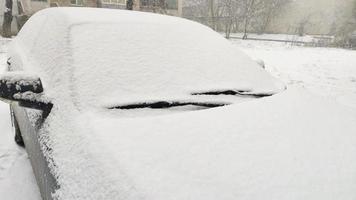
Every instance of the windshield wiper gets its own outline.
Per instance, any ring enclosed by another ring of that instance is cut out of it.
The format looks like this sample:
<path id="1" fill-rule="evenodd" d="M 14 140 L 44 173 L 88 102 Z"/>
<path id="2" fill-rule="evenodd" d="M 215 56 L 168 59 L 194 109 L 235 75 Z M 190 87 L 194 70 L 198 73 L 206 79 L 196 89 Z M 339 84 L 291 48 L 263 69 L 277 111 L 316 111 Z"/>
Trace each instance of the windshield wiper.
<path id="1" fill-rule="evenodd" d="M 183 106 L 188 106 L 188 105 L 205 107 L 210 108 L 218 107 L 227 105 L 229 104 L 223 103 L 218 103 L 198 102 L 178 102 L 172 101 L 174 102 L 162 101 L 158 101 L 156 102 L 146 103 L 148 102 L 142 103 L 133 104 L 121 105 L 107 108 L 110 109 L 138 109 L 142 108 L 161 109 L 174 107 Z"/>
<path id="2" fill-rule="evenodd" d="M 214 90 L 216 91 L 199 92 L 193 93 L 190 95 L 238 95 L 243 96 L 260 97 L 264 97 L 274 95 L 270 93 L 251 93 L 250 91 L 236 90 Z"/>

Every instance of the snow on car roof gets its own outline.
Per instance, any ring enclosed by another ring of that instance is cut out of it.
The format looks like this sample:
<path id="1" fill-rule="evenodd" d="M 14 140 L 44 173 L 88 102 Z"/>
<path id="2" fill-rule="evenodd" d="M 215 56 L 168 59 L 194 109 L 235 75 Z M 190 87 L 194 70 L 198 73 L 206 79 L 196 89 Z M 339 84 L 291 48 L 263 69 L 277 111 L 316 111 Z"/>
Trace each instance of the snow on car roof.
<path id="1" fill-rule="evenodd" d="M 47 88 L 56 88 L 56 90 L 63 90 L 64 86 L 71 91 L 71 96 L 75 102 L 91 102 L 91 104 L 105 103 L 115 101 L 120 102 L 149 100 L 153 98 L 160 98 L 176 96 L 181 97 L 197 91 L 220 90 L 230 89 L 250 91 L 249 92 L 274 94 L 285 87 L 272 77 L 247 56 L 235 48 L 225 39 L 207 27 L 191 21 L 180 18 L 155 14 L 131 11 L 87 8 L 53 8 L 43 10 L 32 17 L 21 32 L 17 40 L 22 42 L 27 49 L 26 54 L 31 54 L 31 59 L 35 70 L 40 70 Z"/>

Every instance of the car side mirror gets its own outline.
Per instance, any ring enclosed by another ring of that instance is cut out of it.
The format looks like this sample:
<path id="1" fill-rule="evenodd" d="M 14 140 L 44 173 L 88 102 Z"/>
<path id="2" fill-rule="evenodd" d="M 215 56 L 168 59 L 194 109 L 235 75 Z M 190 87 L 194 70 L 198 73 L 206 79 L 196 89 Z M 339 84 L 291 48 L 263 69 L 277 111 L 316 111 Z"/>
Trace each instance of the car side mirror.
<path id="1" fill-rule="evenodd" d="M 43 88 L 41 80 L 38 76 L 26 74 L 21 72 L 7 72 L 3 74 L 0 74 L 0 100 L 9 103 L 14 102 L 18 102 L 19 106 L 35 109 L 42 110 L 49 113 L 53 105 L 48 101 L 43 98 Z"/>

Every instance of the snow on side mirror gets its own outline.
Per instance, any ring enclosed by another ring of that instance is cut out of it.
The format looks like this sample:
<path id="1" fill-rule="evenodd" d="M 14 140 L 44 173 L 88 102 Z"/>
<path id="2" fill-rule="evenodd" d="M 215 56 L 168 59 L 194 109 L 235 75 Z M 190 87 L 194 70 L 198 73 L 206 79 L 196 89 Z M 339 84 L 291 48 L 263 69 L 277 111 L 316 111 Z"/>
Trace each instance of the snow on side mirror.
<path id="1" fill-rule="evenodd" d="M 22 94 L 26 92 L 38 93 L 42 93 L 43 92 L 43 88 L 40 80 L 39 77 L 23 74 L 16 72 L 7 72 L 5 73 L 0 75 L 0 98 L 1 98 L 6 101 L 15 101 L 20 100 L 16 98 L 17 94 Z"/>
<path id="2" fill-rule="evenodd" d="M 51 109 L 52 105 L 50 102 L 46 101 L 42 97 L 43 87 L 40 78 L 37 76 L 27 74 L 20 72 L 7 72 L 0 75 L 0 100 L 9 103 L 14 102 L 18 102 L 20 106 L 25 107 L 47 111 Z"/>

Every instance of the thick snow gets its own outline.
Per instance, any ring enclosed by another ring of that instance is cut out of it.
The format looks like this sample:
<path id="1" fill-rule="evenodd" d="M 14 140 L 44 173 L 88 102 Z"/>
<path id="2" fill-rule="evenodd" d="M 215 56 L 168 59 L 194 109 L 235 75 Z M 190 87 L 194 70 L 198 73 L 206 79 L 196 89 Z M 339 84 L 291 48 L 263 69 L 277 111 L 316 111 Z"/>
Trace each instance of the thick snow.
<path id="1" fill-rule="evenodd" d="M 233 48 L 230 44 L 217 34 L 204 27 L 178 20 L 168 18 L 154 23 L 149 21 L 135 24 L 126 23 L 116 26 L 112 24 L 96 24 L 80 25 L 73 27 L 71 33 L 72 37 L 73 57 L 75 68 L 73 78 L 76 83 L 76 91 L 80 102 L 92 100 L 91 104 L 102 104 L 100 101 L 109 99 L 118 103 L 130 101 L 147 101 L 153 98 L 182 97 L 188 98 L 192 92 L 222 89 L 248 90 L 254 93 L 274 93 L 282 88 L 259 67 L 244 55 Z M 145 36 L 132 37 L 132 33 L 139 32 L 145 30 Z M 190 30 L 189 34 L 184 34 L 186 30 Z M 101 38 L 99 44 L 97 38 Z"/>
<path id="2" fill-rule="evenodd" d="M 276 77 L 282 80 L 289 85 L 298 85 L 306 88 L 319 95 L 330 97 L 337 100 L 340 103 L 351 106 L 356 107 L 356 51 L 331 48 L 315 48 L 292 46 L 281 43 L 254 41 L 232 40 L 235 45 L 250 56 L 256 59 L 261 59 L 265 62 L 266 70 Z"/>
<path id="3" fill-rule="evenodd" d="M 7 83 L 5 84 L 10 84 L 17 83 L 17 81 L 19 85 L 31 85 L 31 84 L 35 86 L 40 84 L 39 78 L 33 74 L 20 72 L 5 72 L 7 73 L 0 74 L 0 79 L 5 81 Z"/>
<path id="4" fill-rule="evenodd" d="M 88 146 L 94 147 L 89 150 L 101 167 L 110 171 L 110 182 L 114 185 L 129 185 L 137 196 L 147 199 L 232 199 L 356 199 L 356 163 L 354 159 L 356 148 L 356 113 L 354 109 L 337 105 L 331 100 L 314 96 L 304 90 L 292 87 L 285 92 L 266 98 L 235 105 L 200 111 L 158 117 L 129 119 L 114 119 L 90 114 L 88 123 L 95 131 L 87 133 L 93 138 L 86 141 Z M 117 188 L 109 188 L 114 194 Z"/>
<path id="5" fill-rule="evenodd" d="M 35 14 L 24 27 L 13 45 L 14 49 L 26 53 L 26 63 L 23 67 L 39 73 L 45 86 L 47 94 L 52 96 L 56 99 L 66 99 L 73 102 L 77 107 L 87 107 L 91 105 L 103 106 L 106 102 L 102 100 L 122 102 L 133 101 L 148 101 L 153 98 L 176 97 L 189 97 L 191 92 L 221 89 L 247 90 L 254 93 L 275 93 L 284 89 L 284 85 L 269 75 L 254 62 L 242 53 L 217 33 L 206 27 L 194 22 L 173 17 L 147 13 L 105 9 L 56 8 L 43 10 Z M 39 33 L 34 33 L 33 28 L 41 27 Z M 40 40 L 34 39 L 43 32 Z M 144 31 L 142 35 L 136 34 Z"/>
<path id="6" fill-rule="evenodd" d="M 356 199 L 356 168 L 354 158 L 356 147 L 355 124 L 356 118 L 355 109 L 339 105 L 330 98 L 321 98 L 313 95 L 302 89 L 291 86 L 288 90 L 274 96 L 225 107 L 153 117 L 115 118 L 108 112 L 78 114 L 75 105 L 63 104 L 74 97 L 79 96 L 76 92 L 85 93 L 85 88 L 72 88 L 72 96 L 64 96 L 61 101 L 57 102 L 66 113 L 57 112 L 58 107 L 54 107 L 54 111 L 48 118 L 52 122 L 48 132 L 42 132 L 42 141 L 54 148 L 50 155 L 58 165 L 54 170 L 62 187 L 55 195 L 61 199 L 207 199 Z M 65 50 L 54 57 L 41 61 L 40 65 L 53 64 L 57 67 L 51 73 L 52 77 L 47 77 L 44 84 L 56 89 L 58 93 L 49 95 L 65 95 L 62 90 L 67 89 L 72 77 L 81 77 L 82 71 L 75 71 L 72 75 L 59 80 L 60 76 L 67 75 L 67 71 L 61 72 L 59 66 L 67 66 L 72 63 L 86 63 L 82 60 L 61 61 L 59 56 L 68 55 Z M 281 59 L 282 54 L 268 61 L 270 54 L 265 53 L 265 57 L 257 56 L 265 61 L 268 71 L 272 62 L 280 62 L 280 66 L 273 72 L 289 84 L 288 77 L 283 78 L 284 69 L 294 72 L 292 67 L 282 68 L 296 59 L 305 59 L 297 53 L 286 59 Z M 256 46 L 262 50 L 273 51 L 274 47 Z M 318 66 L 320 60 L 309 60 L 311 66 Z M 16 173 L 7 180 L 13 185 Z M 319 52 L 306 50 L 308 55 L 315 55 Z M 12 188 L 6 187 L 7 192 L 17 191 L 16 187 Z M 319 55 L 321 63 L 329 58 Z M 337 62 L 342 67 L 349 68 L 344 62 Z M 334 56 L 341 60 L 340 55 L 333 51 Z M 29 68 L 37 65 L 33 59 Z M 295 71 L 303 73 L 295 64 Z M 296 76 L 307 83 L 304 79 L 307 76 Z M 21 199 L 33 199 L 29 195 Z M 255 44 L 250 44 L 246 48 L 252 48 Z M 60 32 L 52 37 L 62 36 Z M 356 63 L 351 57 L 349 63 Z M 109 90 L 102 86 L 99 90 Z M 8 117 L 7 113 L 0 116 Z"/>
<path id="7" fill-rule="evenodd" d="M 54 120 L 60 118 L 60 122 L 52 124 L 51 130 L 61 130 L 61 134 L 50 133 L 43 140 L 51 143 L 53 149 L 52 156 L 55 157 L 61 188 L 55 195 L 60 199 L 136 199 L 140 198 L 153 199 L 234 199 L 242 198 L 247 199 L 351 199 L 355 198 L 356 183 L 352 177 L 356 176 L 354 157 L 356 146 L 355 126 L 356 114 L 354 109 L 339 105 L 331 99 L 317 97 L 301 89 L 291 87 L 286 92 L 267 98 L 220 108 L 152 117 L 121 118 L 115 119 L 110 114 L 89 112 L 80 116 L 74 111 L 72 120 L 66 115 L 49 116 Z"/>
<path id="8" fill-rule="evenodd" d="M 0 153 L 1 154 L 0 163 L 1 168 L 0 171 L 0 189 L 1 199 L 6 200 L 39 200 L 41 199 L 39 191 L 33 173 L 32 168 L 25 150 L 20 147 L 16 146 L 13 140 L 13 136 L 12 138 L 1 142 L 3 142 L 10 146 L 1 146 Z M 8 134 L 12 136 L 11 132 L 1 132 L 1 134 Z M 4 109 L 0 109 L 1 115 L 3 115 L 2 110 Z M 0 136 L 2 140 L 5 137 Z"/>
<path id="9" fill-rule="evenodd" d="M 356 183 L 354 179 L 356 175 L 354 156 L 356 148 L 355 122 L 356 114 L 354 109 L 338 105 L 334 101 L 312 95 L 302 89 L 289 88 L 286 92 L 267 98 L 230 106 L 206 110 L 154 117 L 126 118 L 115 118 L 105 113 L 96 113 L 88 112 L 71 120 L 62 116 L 66 127 L 61 123 L 52 124 L 53 131 L 60 129 L 62 134 L 51 134 L 46 136 L 52 138 L 53 155 L 56 159 L 57 171 L 62 188 L 56 194 L 59 199 L 183 199 L 215 199 L 219 197 L 223 199 L 259 199 L 263 198 L 272 199 L 352 199 L 356 197 Z M 64 134 L 68 131 L 72 134 Z"/>
<path id="10" fill-rule="evenodd" d="M 22 148 L 17 146 L 14 141 L 14 133 L 11 126 L 9 106 L 7 104 L 0 102 L 0 194 L 0 198 L 4 200 L 37 200 L 41 199 L 40 195 L 33 173 L 26 151 Z M 0 37 L 0 73 L 4 72 L 6 68 L 6 62 L 7 40 Z"/>

